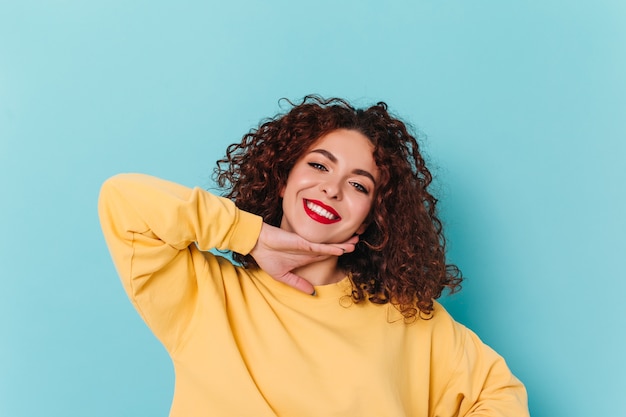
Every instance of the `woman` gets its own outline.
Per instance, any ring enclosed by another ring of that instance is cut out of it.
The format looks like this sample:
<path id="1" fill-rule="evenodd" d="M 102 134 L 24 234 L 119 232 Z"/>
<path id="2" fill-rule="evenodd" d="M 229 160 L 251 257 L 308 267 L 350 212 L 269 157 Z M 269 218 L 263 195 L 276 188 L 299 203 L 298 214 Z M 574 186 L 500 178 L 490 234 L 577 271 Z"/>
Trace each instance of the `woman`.
<path id="1" fill-rule="evenodd" d="M 436 211 L 436 200 L 427 190 L 432 179 L 414 139 L 401 121 L 390 116 L 384 103 L 359 111 L 343 100 L 309 96 L 285 114 L 266 121 L 230 147 L 216 169 L 217 184 L 227 188 L 226 198 L 135 173 L 111 178 L 102 187 L 99 208 L 103 230 L 119 274 L 132 303 L 172 357 L 176 375 L 176 387 L 170 416 L 183 416 L 528 416 L 524 385 L 511 374 L 503 359 L 480 341 L 475 334 L 453 320 L 435 300 L 445 288 L 456 291 L 462 281 L 457 268 L 445 262 L 445 241 Z M 209 248 L 232 252 L 235 263 L 208 252 Z"/>

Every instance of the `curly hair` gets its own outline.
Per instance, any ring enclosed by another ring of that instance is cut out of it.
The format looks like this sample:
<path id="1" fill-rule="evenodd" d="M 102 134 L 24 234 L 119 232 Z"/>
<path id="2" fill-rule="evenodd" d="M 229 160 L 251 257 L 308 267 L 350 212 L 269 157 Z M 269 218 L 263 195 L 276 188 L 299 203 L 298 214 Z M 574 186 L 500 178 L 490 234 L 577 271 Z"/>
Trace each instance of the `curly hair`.
<path id="1" fill-rule="evenodd" d="M 433 309 L 433 300 L 439 298 L 446 287 L 452 293 L 458 291 L 463 278 L 458 266 L 446 263 L 446 242 L 436 208 L 437 200 L 428 190 L 433 178 L 420 152 L 416 138 L 409 133 L 406 124 L 390 115 L 384 101 L 365 109 L 356 109 L 345 100 L 337 98 L 326 99 L 309 94 L 298 105 L 286 100 L 292 106 L 289 111 L 266 120 L 257 128 L 244 135 L 240 143 L 231 144 L 227 149 L 225 158 L 218 160 L 214 175 L 217 184 L 227 190 L 225 196 L 233 200 L 240 209 L 259 215 L 270 225 L 279 226 L 283 215 L 280 193 L 293 166 L 311 145 L 322 136 L 338 129 L 347 129 L 360 132 L 374 144 L 373 156 L 380 175 L 367 228 L 361 236 L 355 251 L 339 257 L 338 266 L 351 276 L 352 284 L 352 300 L 357 303 L 367 300 L 377 304 L 392 303 L 402 314 L 406 320 L 419 316 L 429 317 Z M 233 253 L 233 259 L 246 267 L 257 266 L 252 256 Z"/>

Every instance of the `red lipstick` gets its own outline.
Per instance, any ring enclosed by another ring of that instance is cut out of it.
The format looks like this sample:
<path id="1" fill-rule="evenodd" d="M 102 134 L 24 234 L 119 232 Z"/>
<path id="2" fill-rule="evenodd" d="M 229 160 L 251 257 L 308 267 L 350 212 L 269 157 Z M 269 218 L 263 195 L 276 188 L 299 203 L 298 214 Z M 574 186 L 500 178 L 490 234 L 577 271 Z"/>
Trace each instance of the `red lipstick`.
<path id="1" fill-rule="evenodd" d="M 335 223 L 341 220 L 341 218 L 337 212 L 333 208 L 328 206 L 317 200 L 309 200 L 303 199 L 304 209 L 307 215 L 312 219 L 320 223 L 325 224 L 330 224 Z M 318 207 L 317 209 L 314 207 L 309 207 L 310 204 Z"/>

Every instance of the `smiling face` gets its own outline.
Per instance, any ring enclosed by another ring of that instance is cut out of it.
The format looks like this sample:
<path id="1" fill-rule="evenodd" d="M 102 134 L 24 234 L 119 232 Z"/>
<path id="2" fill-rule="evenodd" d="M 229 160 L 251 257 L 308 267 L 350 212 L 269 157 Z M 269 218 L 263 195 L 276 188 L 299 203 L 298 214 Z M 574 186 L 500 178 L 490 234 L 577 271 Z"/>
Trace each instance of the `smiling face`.
<path id="1" fill-rule="evenodd" d="M 361 133 L 353 130 L 339 129 L 324 135 L 313 144 L 294 165 L 288 177 L 286 185 L 281 193 L 283 210 L 283 215 L 280 227 L 285 230 L 296 233 L 310 241 L 318 243 L 337 243 L 345 241 L 356 233 L 361 234 L 366 228 L 365 222 L 371 209 L 376 189 L 378 171 L 373 156 L 374 145 Z"/>

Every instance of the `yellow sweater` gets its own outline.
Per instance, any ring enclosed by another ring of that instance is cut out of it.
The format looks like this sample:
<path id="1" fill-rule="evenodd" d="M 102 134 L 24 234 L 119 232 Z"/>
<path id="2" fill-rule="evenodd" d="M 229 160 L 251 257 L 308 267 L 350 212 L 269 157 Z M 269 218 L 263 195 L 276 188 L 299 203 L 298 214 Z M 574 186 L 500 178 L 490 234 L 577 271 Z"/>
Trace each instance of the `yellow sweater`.
<path id="1" fill-rule="evenodd" d="M 244 269 L 206 251 L 212 248 L 248 253 L 256 243 L 262 222 L 260 217 L 238 210 L 232 202 L 197 188 L 193 189 L 144 175 L 122 174 L 107 180 L 100 191 L 99 211 L 103 231 L 113 259 L 128 295 L 139 313 L 170 354 L 176 374 L 175 390 L 170 417 L 224 416 L 249 417 L 283 416 L 312 417 L 346 416 L 375 417 L 528 416 L 525 388 L 510 372 L 502 358 L 481 342 L 474 333 L 454 321 L 440 305 L 436 304 L 433 319 L 406 324 L 392 306 L 367 303 L 353 304 L 348 297 L 350 284 L 347 278 L 337 284 L 316 287 L 317 296 L 307 295 L 276 281 L 259 269 Z"/>

